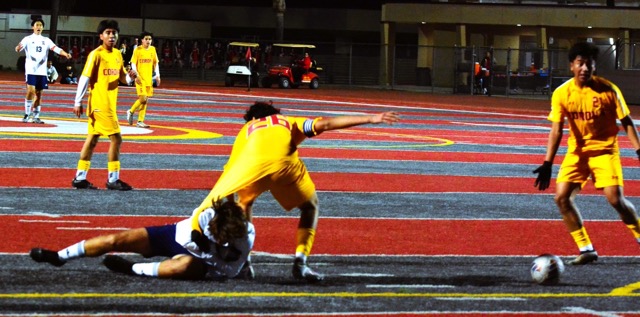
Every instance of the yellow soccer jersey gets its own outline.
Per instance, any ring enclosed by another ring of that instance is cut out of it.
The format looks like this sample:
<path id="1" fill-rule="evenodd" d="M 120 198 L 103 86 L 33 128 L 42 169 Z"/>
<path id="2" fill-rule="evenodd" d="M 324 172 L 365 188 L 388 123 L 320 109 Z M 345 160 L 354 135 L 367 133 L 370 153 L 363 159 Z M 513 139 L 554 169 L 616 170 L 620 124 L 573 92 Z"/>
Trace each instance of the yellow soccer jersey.
<path id="1" fill-rule="evenodd" d="M 125 81 L 126 76 L 121 52 L 117 48 L 110 51 L 101 46 L 92 51 L 88 56 L 82 74 L 84 76 L 89 77 L 89 95 L 87 105 L 87 113 L 89 114 L 98 109 L 104 112 L 110 111 L 116 113 L 119 80 Z"/>
<path id="2" fill-rule="evenodd" d="M 266 176 L 281 170 L 292 162 L 299 160 L 297 147 L 305 138 L 315 136 L 314 123 L 321 118 L 312 119 L 279 115 L 274 115 L 267 117 L 253 120 L 245 124 L 238 134 L 234 143 L 231 154 L 222 174 L 209 194 L 200 206 L 202 209 L 210 207 L 213 199 L 221 199 Z"/>
<path id="3" fill-rule="evenodd" d="M 138 77 L 140 78 L 142 86 L 152 86 L 153 72 L 158 62 L 157 54 L 155 47 L 151 46 L 147 49 L 139 45 L 134 51 L 131 59 L 131 63 L 134 64 L 138 73 Z"/>
<path id="4" fill-rule="evenodd" d="M 568 151 L 572 152 L 578 149 L 582 151 L 603 150 L 609 150 L 617 148 L 617 137 L 619 129 L 616 121 L 629 115 L 629 109 L 618 87 L 609 81 L 601 77 L 593 76 L 591 82 L 583 88 L 577 86 L 574 79 L 568 80 L 553 92 L 551 110 L 547 120 L 554 122 L 562 122 L 566 116 L 569 124 L 570 132 L 568 140 Z"/>

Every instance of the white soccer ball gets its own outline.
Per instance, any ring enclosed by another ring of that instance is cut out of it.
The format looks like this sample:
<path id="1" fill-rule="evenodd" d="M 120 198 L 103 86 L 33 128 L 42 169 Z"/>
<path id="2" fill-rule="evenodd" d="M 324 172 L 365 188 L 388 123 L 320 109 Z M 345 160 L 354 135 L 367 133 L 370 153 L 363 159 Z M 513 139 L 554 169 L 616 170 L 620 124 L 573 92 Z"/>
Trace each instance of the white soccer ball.
<path id="1" fill-rule="evenodd" d="M 564 271 L 565 267 L 563 261 L 557 256 L 550 254 L 542 254 L 534 259 L 532 266 L 530 270 L 531 276 L 534 282 L 543 285 L 554 285 L 558 283 L 561 275 Z"/>

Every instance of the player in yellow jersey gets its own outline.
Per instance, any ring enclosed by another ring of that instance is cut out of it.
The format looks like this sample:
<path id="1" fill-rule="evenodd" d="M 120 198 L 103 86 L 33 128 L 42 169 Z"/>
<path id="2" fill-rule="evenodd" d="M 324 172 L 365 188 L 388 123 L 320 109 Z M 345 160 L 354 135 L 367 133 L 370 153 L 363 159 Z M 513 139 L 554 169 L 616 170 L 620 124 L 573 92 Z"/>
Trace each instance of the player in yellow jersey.
<path id="1" fill-rule="evenodd" d="M 323 275 L 316 272 L 307 265 L 307 258 L 311 252 L 318 220 L 318 201 L 314 185 L 304 164 L 298 156 L 297 146 L 307 138 L 315 136 L 325 131 L 340 129 L 366 124 L 395 123 L 399 118 L 396 112 L 386 112 L 373 115 L 347 116 L 309 119 L 309 118 L 285 116 L 270 103 L 257 102 L 246 111 L 244 118 L 246 123 L 237 135 L 228 161 L 222 174 L 209 194 L 197 210 L 201 211 L 211 207 L 213 201 L 218 201 L 226 197 L 232 199 L 236 193 L 239 205 L 243 207 L 250 222 L 253 202 L 264 192 L 268 190 L 284 209 L 288 211 L 296 207 L 301 211 L 296 238 L 296 248 L 294 264 L 292 272 L 295 278 L 315 282 L 323 279 Z M 195 221 L 193 225 L 194 234 L 198 234 L 201 229 Z"/>
<path id="2" fill-rule="evenodd" d="M 87 180 L 87 176 L 94 149 L 101 136 L 108 136 L 110 140 L 110 146 L 108 152 L 108 179 L 105 188 L 113 190 L 132 190 L 131 186 L 120 179 L 120 163 L 119 158 L 122 139 L 116 111 L 118 92 L 118 81 L 126 83 L 126 74 L 122 54 L 115 46 L 118 39 L 119 28 L 116 20 L 101 20 L 97 30 L 102 44 L 89 54 L 79 81 L 74 104 L 74 114 L 79 118 L 83 112 L 82 101 L 88 87 L 89 91 L 86 113 L 88 120 L 88 126 L 87 137 L 80 153 L 76 175 L 72 183 L 73 187 L 79 189 L 97 189 L 94 185 Z M 128 75 L 134 80 L 138 81 L 136 72 L 131 70 Z"/>
<path id="3" fill-rule="evenodd" d="M 132 106 L 127 113 L 127 120 L 129 125 L 133 125 L 134 116 L 135 112 L 139 110 L 139 114 L 137 122 L 137 126 L 143 128 L 150 128 L 144 121 L 148 102 L 148 98 L 153 96 L 153 80 L 155 79 L 159 87 L 160 83 L 159 61 L 155 47 L 151 46 L 153 39 L 152 33 L 144 31 L 140 36 L 142 45 L 137 47 L 133 52 L 131 60 L 131 68 L 137 72 L 140 83 L 136 83 L 136 88 L 138 99 Z"/>
<path id="4" fill-rule="evenodd" d="M 574 77 L 557 88 L 552 95 L 551 109 L 548 119 L 552 124 L 544 163 L 533 172 L 538 174 L 534 185 L 542 191 L 549 187 L 553 161 L 561 142 L 565 117 L 568 122 L 570 133 L 567 143 L 567 152 L 557 175 L 555 200 L 564 222 L 580 251 L 580 255 L 568 263 L 574 265 L 586 264 L 597 260 L 598 256 L 583 224 L 582 217 L 573 201 L 590 176 L 596 188 L 602 190 L 608 201 L 618 213 L 621 219 L 628 227 L 638 243 L 640 243 L 640 228 L 639 219 L 634 205 L 623 196 L 623 177 L 617 135 L 619 131 L 618 119 L 640 159 L 640 141 L 628 107 L 618 87 L 606 79 L 594 75 L 599 48 L 590 43 L 576 43 L 569 51 L 569 65 Z"/>

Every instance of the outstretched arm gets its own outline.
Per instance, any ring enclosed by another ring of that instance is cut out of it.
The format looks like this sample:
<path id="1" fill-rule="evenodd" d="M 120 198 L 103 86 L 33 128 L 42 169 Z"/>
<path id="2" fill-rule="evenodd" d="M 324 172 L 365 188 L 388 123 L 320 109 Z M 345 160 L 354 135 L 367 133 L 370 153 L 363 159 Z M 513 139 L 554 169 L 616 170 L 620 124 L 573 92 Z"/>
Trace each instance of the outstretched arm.
<path id="1" fill-rule="evenodd" d="M 399 114 L 395 112 L 386 112 L 373 115 L 351 116 L 341 116 L 337 117 L 323 118 L 317 121 L 314 126 L 315 133 L 319 134 L 325 131 L 340 129 L 366 124 L 381 124 L 379 123 L 393 124 L 399 120 Z"/>

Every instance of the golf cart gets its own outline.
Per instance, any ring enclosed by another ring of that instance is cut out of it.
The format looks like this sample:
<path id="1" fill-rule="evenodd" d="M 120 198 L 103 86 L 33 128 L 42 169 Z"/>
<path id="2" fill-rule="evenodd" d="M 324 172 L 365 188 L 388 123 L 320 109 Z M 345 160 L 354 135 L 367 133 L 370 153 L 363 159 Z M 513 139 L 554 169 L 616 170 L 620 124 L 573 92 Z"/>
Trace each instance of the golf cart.
<path id="1" fill-rule="evenodd" d="M 271 52 L 271 62 L 267 74 L 261 81 L 262 87 L 269 88 L 274 84 L 278 84 L 279 88 L 297 88 L 301 85 L 308 84 L 311 89 L 317 89 L 319 86 L 319 75 L 316 73 L 322 69 L 317 67 L 315 62 L 308 54 L 310 49 L 316 48 L 314 45 L 304 44 L 273 44 Z"/>
<path id="2" fill-rule="evenodd" d="M 231 57 L 230 63 L 227 69 L 225 77 L 225 86 L 230 87 L 235 85 L 235 83 L 242 83 L 247 85 L 249 89 L 252 87 L 258 87 L 259 78 L 259 74 L 257 71 L 257 65 L 254 57 L 253 59 L 251 49 L 260 46 L 256 43 L 240 42 L 232 42 L 228 44 L 227 51 L 227 56 Z"/>

